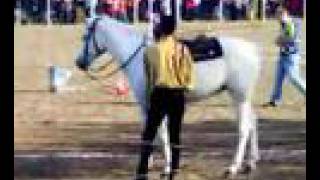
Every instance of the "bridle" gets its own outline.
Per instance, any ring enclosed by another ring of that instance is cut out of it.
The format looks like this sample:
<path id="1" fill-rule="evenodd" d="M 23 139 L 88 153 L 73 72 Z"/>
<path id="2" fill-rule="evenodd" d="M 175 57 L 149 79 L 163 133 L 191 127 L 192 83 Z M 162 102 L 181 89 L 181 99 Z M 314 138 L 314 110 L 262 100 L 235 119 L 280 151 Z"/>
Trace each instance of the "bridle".
<path id="1" fill-rule="evenodd" d="M 89 41 L 92 35 L 93 43 L 93 45 L 97 54 L 96 56 L 98 56 L 102 54 L 103 54 L 104 50 L 101 48 L 99 46 L 97 42 L 95 34 L 98 21 L 102 18 L 99 17 L 94 19 L 92 24 L 88 29 L 88 33 L 86 37 L 85 35 L 85 52 L 84 59 L 85 57 L 85 62 L 88 66 L 89 62 L 88 58 L 88 54 L 89 48 L 88 50 L 89 45 Z"/>

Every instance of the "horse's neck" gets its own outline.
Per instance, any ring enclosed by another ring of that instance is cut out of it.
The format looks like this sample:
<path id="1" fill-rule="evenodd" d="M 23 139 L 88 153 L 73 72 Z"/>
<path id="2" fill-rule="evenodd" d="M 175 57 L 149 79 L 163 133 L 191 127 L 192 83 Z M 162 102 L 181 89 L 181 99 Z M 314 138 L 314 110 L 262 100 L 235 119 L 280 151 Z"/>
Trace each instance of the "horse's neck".
<path id="1" fill-rule="evenodd" d="M 144 48 L 140 48 L 144 40 L 142 33 L 137 32 L 133 27 L 116 22 L 112 20 L 108 23 L 105 24 L 109 27 L 106 27 L 106 33 L 108 37 L 106 37 L 106 44 L 108 44 L 108 50 L 111 54 L 115 58 L 119 65 L 127 64 L 123 70 L 125 74 L 126 74 L 131 86 L 135 92 L 138 100 L 143 99 L 143 94 L 141 94 L 144 90 L 144 77 L 143 58 L 143 54 Z"/>
<path id="2" fill-rule="evenodd" d="M 104 43 L 107 44 L 108 48 L 107 48 L 110 53 L 115 57 L 119 64 L 123 64 L 127 62 L 129 58 L 137 49 L 142 43 L 143 41 L 143 35 L 135 30 L 133 27 L 116 21 L 109 18 L 106 19 L 105 27 L 105 31 L 103 34 L 104 37 L 106 34 L 106 39 Z"/>

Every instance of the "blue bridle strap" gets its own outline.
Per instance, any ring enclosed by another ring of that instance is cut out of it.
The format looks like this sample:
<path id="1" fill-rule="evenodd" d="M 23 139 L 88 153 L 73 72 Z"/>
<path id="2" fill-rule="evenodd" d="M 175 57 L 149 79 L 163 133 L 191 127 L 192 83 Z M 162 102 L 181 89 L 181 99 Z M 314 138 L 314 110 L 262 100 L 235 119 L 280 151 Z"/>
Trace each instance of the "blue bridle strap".
<path id="1" fill-rule="evenodd" d="M 88 28 L 88 34 L 85 38 L 84 60 L 87 68 L 89 65 L 89 56 L 88 58 L 89 50 L 89 41 L 92 35 L 93 45 L 94 47 L 97 52 L 97 55 L 99 55 L 103 54 L 104 51 L 100 48 L 99 47 L 96 40 L 95 34 L 96 30 L 96 26 L 98 22 L 101 18 L 99 17 L 93 20 L 92 26 Z"/>

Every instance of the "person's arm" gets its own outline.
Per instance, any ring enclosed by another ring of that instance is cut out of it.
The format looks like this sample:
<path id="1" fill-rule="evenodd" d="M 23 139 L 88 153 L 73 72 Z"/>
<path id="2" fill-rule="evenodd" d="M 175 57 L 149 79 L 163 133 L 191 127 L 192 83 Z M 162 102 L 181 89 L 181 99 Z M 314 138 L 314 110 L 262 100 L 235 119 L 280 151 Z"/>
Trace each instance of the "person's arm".
<path id="1" fill-rule="evenodd" d="M 195 81 L 195 77 L 194 64 L 192 56 L 189 49 L 184 45 L 182 45 L 183 55 L 184 62 L 185 64 L 184 73 L 186 77 L 185 78 L 187 86 L 185 87 L 189 90 L 193 89 L 194 87 Z"/>

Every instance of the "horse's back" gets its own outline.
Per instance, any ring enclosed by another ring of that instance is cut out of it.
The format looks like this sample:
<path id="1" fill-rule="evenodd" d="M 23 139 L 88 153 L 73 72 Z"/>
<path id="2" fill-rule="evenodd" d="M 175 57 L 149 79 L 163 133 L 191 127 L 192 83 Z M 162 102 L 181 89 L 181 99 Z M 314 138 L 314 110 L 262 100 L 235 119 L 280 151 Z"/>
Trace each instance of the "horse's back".
<path id="1" fill-rule="evenodd" d="M 248 41 L 242 38 L 235 37 L 231 37 L 219 36 L 221 37 L 217 37 L 217 38 L 221 44 L 225 56 L 228 56 L 233 55 L 236 53 L 242 56 L 246 56 L 252 58 L 253 58 L 257 61 L 259 61 L 259 49 L 255 42 Z"/>
<path id="2" fill-rule="evenodd" d="M 255 44 L 240 38 L 226 37 L 216 37 L 221 44 L 223 52 L 223 56 L 214 60 L 210 61 L 203 61 L 195 63 L 196 78 L 196 82 L 195 89 L 188 94 L 190 100 L 195 101 L 199 99 L 211 96 L 226 87 L 230 88 L 235 87 L 237 90 L 241 88 L 247 89 L 254 85 L 260 69 L 260 62 L 258 54 L 258 50 Z M 247 79 L 246 83 L 240 79 Z"/>

